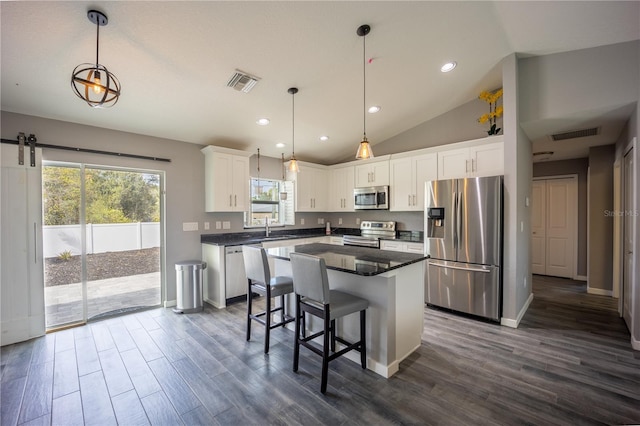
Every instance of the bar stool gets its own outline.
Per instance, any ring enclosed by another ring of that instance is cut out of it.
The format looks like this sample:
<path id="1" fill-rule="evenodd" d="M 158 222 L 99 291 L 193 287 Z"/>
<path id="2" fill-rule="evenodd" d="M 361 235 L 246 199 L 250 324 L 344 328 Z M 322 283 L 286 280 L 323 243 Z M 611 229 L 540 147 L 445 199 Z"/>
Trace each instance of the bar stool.
<path id="1" fill-rule="evenodd" d="M 366 369 L 366 310 L 369 305 L 368 300 L 341 291 L 329 289 L 328 276 L 324 259 L 301 253 L 291 253 L 290 257 L 293 275 L 293 283 L 296 302 L 296 317 L 293 371 L 297 373 L 299 360 L 299 349 L 301 344 L 322 357 L 321 393 L 326 393 L 328 374 L 328 363 L 351 350 L 359 350 L 361 357 L 361 368 Z M 336 335 L 336 327 L 335 320 L 355 312 L 360 312 L 360 341 L 351 343 Z M 304 317 L 306 312 L 323 319 L 323 330 L 306 337 L 303 329 L 301 334 L 301 323 L 304 328 Z M 323 335 L 323 344 L 321 350 L 311 344 L 311 340 Z M 336 340 L 345 345 L 345 349 L 335 352 L 335 344 Z"/>
<path id="2" fill-rule="evenodd" d="M 286 314 L 285 295 L 293 292 L 293 283 L 291 277 L 281 276 L 271 277 L 267 256 L 264 248 L 253 246 L 243 246 L 243 256 L 246 274 L 248 280 L 247 297 L 247 327 L 246 340 L 249 341 L 251 336 L 251 321 L 254 320 L 265 326 L 265 339 L 264 354 L 268 353 L 269 349 L 270 330 L 280 326 L 284 327 L 288 323 L 294 321 L 294 318 Z M 255 314 L 252 313 L 252 296 L 254 292 L 266 297 L 266 310 Z M 272 308 L 272 297 L 281 297 L 281 306 L 276 308 Z M 279 311 L 282 312 L 280 321 L 272 324 L 272 314 Z"/>

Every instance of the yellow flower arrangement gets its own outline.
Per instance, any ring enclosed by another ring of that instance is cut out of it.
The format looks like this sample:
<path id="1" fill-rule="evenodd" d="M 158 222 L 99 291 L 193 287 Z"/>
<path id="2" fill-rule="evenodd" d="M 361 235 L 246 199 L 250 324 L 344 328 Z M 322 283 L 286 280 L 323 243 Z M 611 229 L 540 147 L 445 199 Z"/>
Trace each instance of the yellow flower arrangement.
<path id="1" fill-rule="evenodd" d="M 489 113 L 484 114 L 477 119 L 479 123 L 483 124 L 488 122 L 491 128 L 487 131 L 488 135 L 497 135 L 501 129 L 496 127 L 496 122 L 497 118 L 501 117 L 503 113 L 503 106 L 498 106 L 497 101 L 503 96 L 503 90 L 502 88 L 494 92 L 483 91 L 479 94 L 478 98 L 488 103 L 489 105 Z"/>

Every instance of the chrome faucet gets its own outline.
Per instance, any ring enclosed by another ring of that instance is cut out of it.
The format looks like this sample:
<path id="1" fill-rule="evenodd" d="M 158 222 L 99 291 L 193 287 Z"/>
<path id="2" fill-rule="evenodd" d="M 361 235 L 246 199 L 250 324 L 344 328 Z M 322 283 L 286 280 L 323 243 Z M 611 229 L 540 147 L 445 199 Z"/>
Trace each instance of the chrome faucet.
<path id="1" fill-rule="evenodd" d="M 269 219 L 270 218 L 265 218 L 265 236 L 268 237 L 270 236 Z"/>

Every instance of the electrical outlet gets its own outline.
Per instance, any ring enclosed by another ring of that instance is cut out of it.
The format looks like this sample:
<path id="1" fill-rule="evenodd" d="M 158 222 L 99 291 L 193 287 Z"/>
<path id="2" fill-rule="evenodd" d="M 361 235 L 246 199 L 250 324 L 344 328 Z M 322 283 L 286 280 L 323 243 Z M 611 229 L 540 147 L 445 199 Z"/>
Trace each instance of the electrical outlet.
<path id="1" fill-rule="evenodd" d="M 300 219 L 300 224 L 303 225 L 305 224 L 305 219 L 303 218 Z"/>
<path id="2" fill-rule="evenodd" d="M 318 224 L 324 224 L 324 218 L 318 218 Z"/>
<path id="3" fill-rule="evenodd" d="M 343 221 L 342 223 L 342 218 L 339 218 L 338 221 L 338 225 L 342 225 Z"/>
<path id="4" fill-rule="evenodd" d="M 215 229 L 219 230 L 222 229 L 222 225 L 221 221 L 216 221 L 215 224 Z"/>
<path id="5" fill-rule="evenodd" d="M 223 229 L 229 229 L 231 228 L 230 223 L 230 221 L 223 221 Z"/>
<path id="6" fill-rule="evenodd" d="M 208 222 L 204 222 L 204 230 L 209 230 L 210 228 L 210 223 Z"/>
<path id="7" fill-rule="evenodd" d="M 186 222 L 184 223 L 183 224 L 183 231 L 198 231 L 198 222 Z"/>
<path id="8" fill-rule="evenodd" d="M 360 225 L 360 218 L 356 218 L 356 225 Z"/>

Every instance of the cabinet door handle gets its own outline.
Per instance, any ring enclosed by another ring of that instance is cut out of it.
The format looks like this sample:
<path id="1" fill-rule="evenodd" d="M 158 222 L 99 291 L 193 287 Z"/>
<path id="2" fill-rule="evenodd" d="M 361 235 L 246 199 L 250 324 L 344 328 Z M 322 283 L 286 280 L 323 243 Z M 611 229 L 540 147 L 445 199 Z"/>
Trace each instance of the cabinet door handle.
<path id="1" fill-rule="evenodd" d="M 408 206 L 411 206 L 412 205 L 411 200 L 411 195 L 408 195 Z"/>
<path id="2" fill-rule="evenodd" d="M 230 193 L 229 198 L 229 205 L 231 208 L 232 204 L 232 196 Z"/>
<path id="3" fill-rule="evenodd" d="M 466 172 L 470 171 L 468 169 L 468 160 L 465 160 L 465 172 Z"/>
<path id="4" fill-rule="evenodd" d="M 237 195 L 234 195 L 234 206 L 237 206 Z"/>

